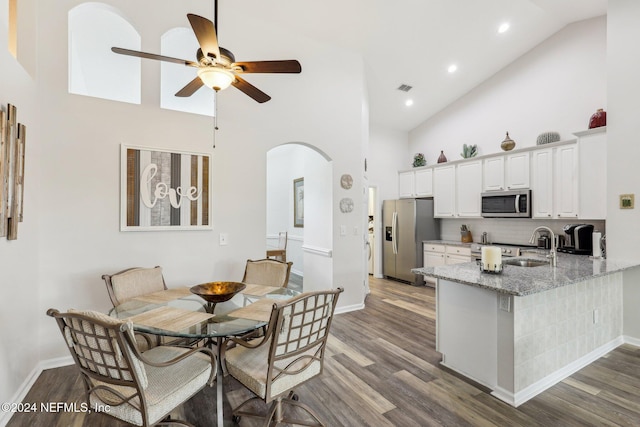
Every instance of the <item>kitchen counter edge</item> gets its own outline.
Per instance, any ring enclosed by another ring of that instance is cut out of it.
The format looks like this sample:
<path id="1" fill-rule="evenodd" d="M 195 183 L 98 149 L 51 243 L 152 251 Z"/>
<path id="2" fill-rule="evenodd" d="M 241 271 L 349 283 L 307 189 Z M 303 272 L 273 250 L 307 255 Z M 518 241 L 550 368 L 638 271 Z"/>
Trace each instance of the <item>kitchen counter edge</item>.
<path id="1" fill-rule="evenodd" d="M 582 281 L 619 272 L 628 269 L 640 266 L 639 262 L 613 261 L 605 259 L 597 259 L 584 255 L 574 255 L 558 254 L 557 267 L 553 268 L 549 266 L 529 267 L 522 267 L 510 265 L 503 265 L 503 270 L 501 274 L 482 273 L 477 263 L 473 262 L 433 267 L 425 267 L 412 269 L 413 273 L 482 288 L 501 293 L 517 296 L 527 296 Z M 521 256 L 513 259 L 540 259 L 532 256 Z"/>

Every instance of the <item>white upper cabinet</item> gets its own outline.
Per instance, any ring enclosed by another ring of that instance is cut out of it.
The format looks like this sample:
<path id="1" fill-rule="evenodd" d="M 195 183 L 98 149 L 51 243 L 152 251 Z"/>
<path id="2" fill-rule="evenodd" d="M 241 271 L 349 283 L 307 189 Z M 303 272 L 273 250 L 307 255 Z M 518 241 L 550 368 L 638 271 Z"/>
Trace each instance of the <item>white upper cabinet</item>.
<path id="1" fill-rule="evenodd" d="M 519 189 L 526 189 L 530 187 L 530 156 L 529 151 L 497 156 L 484 159 L 483 170 L 483 191 L 497 191 Z"/>
<path id="2" fill-rule="evenodd" d="M 399 173 L 400 197 L 434 197 L 434 216 L 442 218 L 472 218 L 481 216 L 481 192 L 532 189 L 532 218 L 545 219 L 574 219 L 595 220 L 606 219 L 607 194 L 606 173 L 606 126 L 575 133 L 579 140 L 570 140 L 522 149 L 512 152 L 488 155 L 478 159 L 467 159 Z"/>
<path id="3" fill-rule="evenodd" d="M 597 128 L 575 134 L 579 136 L 580 146 L 578 155 L 580 168 L 579 177 L 579 210 L 580 218 L 589 219 L 606 219 L 607 215 L 607 173 L 606 169 L 607 163 L 606 134 L 606 129 L 601 128 Z"/>
<path id="4" fill-rule="evenodd" d="M 509 154 L 506 156 L 505 175 L 506 190 L 523 189 L 528 189 L 530 186 L 530 152 L 525 152 Z"/>
<path id="5" fill-rule="evenodd" d="M 407 171 L 399 172 L 398 176 L 399 188 L 399 198 L 429 197 L 433 195 L 433 168 L 426 168 L 413 171 Z"/>
<path id="6" fill-rule="evenodd" d="M 551 219 L 553 215 L 554 198 L 553 185 L 554 181 L 553 160 L 554 149 L 548 148 L 549 149 L 537 150 L 532 153 L 531 187 L 532 193 L 532 218 L 546 218 Z"/>
<path id="7" fill-rule="evenodd" d="M 578 144 L 571 144 L 562 146 L 556 148 L 555 158 L 554 179 L 554 210 L 556 218 L 576 218 L 579 216 L 578 193 Z"/>
<path id="8" fill-rule="evenodd" d="M 416 170 L 414 174 L 415 178 L 415 191 L 416 197 L 429 197 L 433 195 L 433 168 L 426 169 Z"/>
<path id="9" fill-rule="evenodd" d="M 455 214 L 456 175 L 456 170 L 455 165 L 450 165 L 446 166 L 438 166 L 433 169 L 433 186 L 434 208 L 434 216 L 437 217 L 454 218 Z"/>
<path id="10" fill-rule="evenodd" d="M 456 168 L 456 213 L 458 217 L 481 217 L 481 211 L 482 174 L 482 163 L 479 159 L 478 161 L 471 161 L 458 164 Z"/>
<path id="11" fill-rule="evenodd" d="M 499 191 L 505 189 L 504 172 L 504 165 L 505 157 L 501 155 L 494 157 L 486 158 L 484 161 L 483 173 L 484 181 L 484 191 Z"/>
<path id="12" fill-rule="evenodd" d="M 399 172 L 398 176 L 399 190 L 399 198 L 410 198 L 414 197 L 415 191 L 415 179 L 413 171 L 406 171 L 404 172 Z"/>

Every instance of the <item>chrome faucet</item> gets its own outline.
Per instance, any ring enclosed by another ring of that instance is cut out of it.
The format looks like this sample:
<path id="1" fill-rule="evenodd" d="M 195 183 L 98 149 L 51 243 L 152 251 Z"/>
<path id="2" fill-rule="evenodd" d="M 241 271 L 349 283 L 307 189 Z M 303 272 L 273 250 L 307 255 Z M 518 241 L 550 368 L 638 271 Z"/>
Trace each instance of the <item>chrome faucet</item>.
<path id="1" fill-rule="evenodd" d="M 553 268 L 557 266 L 556 242 L 554 233 L 549 227 L 543 226 L 538 226 L 533 232 L 529 242 L 532 245 L 535 241 L 536 233 L 542 230 L 548 231 L 551 235 L 551 245 L 549 255 L 546 257 L 550 259 L 550 263 Z"/>

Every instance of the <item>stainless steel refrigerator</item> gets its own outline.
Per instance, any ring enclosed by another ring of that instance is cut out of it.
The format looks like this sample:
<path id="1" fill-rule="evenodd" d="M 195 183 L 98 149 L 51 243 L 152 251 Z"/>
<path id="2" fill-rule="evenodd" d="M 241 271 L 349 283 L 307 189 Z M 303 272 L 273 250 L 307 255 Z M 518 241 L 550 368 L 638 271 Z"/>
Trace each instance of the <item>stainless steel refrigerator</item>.
<path id="1" fill-rule="evenodd" d="M 384 200 L 383 205 L 383 276 L 417 285 L 424 285 L 424 276 L 411 273 L 411 268 L 423 267 L 423 241 L 440 239 L 440 227 L 439 220 L 433 217 L 433 199 L 401 199 L 399 200 Z"/>

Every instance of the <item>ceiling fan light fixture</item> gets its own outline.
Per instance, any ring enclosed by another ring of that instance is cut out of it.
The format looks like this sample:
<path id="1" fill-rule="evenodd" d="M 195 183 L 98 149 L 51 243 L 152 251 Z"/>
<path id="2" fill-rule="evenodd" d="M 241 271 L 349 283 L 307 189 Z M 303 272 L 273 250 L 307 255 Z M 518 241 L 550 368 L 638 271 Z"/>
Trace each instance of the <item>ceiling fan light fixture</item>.
<path id="1" fill-rule="evenodd" d="M 199 68 L 197 72 L 198 75 L 202 81 L 206 86 L 210 87 L 216 91 L 223 90 L 230 86 L 235 78 L 234 74 L 227 70 L 222 68 L 216 67 L 207 67 L 205 68 Z"/>

